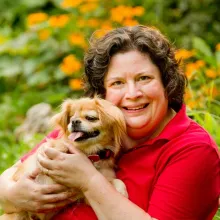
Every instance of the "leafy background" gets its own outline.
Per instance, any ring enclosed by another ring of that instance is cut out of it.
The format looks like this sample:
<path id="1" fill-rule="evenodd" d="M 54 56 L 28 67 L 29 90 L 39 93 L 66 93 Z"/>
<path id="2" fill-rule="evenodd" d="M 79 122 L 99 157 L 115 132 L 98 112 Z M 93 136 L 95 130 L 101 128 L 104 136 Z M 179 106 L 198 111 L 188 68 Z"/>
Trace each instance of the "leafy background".
<path id="1" fill-rule="evenodd" d="M 220 19 L 218 9 L 218 0 L 147 0 L 63 0 L 16 0 L 16 4 L 9 0 L 0 0 L 0 7 L 0 136 L 0 173 L 15 162 L 23 154 L 33 147 L 45 134 L 36 134 L 28 144 L 23 140 L 16 140 L 14 133 L 15 129 L 24 121 L 26 112 L 32 105 L 42 102 L 50 103 L 55 111 L 65 97 L 78 97 L 82 94 L 81 77 L 83 70 L 83 56 L 88 47 L 91 34 L 98 38 L 113 28 L 124 25 L 131 26 L 139 23 L 158 27 L 171 41 L 177 47 L 176 58 L 181 60 L 182 66 L 189 80 L 189 84 L 185 96 L 185 101 L 187 105 L 188 114 L 209 131 L 219 146 L 220 146 L 220 55 Z M 220 214 L 216 214 L 215 219 L 220 219 Z"/>

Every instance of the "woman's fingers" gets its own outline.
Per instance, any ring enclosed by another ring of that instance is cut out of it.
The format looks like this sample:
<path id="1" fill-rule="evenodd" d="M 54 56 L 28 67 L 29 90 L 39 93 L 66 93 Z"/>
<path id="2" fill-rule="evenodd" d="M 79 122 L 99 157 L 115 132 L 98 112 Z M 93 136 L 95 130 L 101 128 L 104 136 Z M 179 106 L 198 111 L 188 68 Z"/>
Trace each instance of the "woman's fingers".
<path id="1" fill-rule="evenodd" d="M 58 184 L 52 184 L 50 185 L 43 185 L 41 186 L 41 190 L 40 190 L 42 194 L 54 194 L 62 192 L 66 192 L 70 190 L 70 189 L 65 186 Z"/>
<path id="2" fill-rule="evenodd" d="M 74 145 L 71 145 L 67 143 L 65 143 L 66 146 L 71 154 L 81 153 L 81 151 L 73 146 Z"/>
<path id="3" fill-rule="evenodd" d="M 49 159 L 45 157 L 41 154 L 39 153 L 37 156 L 38 161 L 37 161 L 40 168 L 42 172 L 48 175 L 50 174 L 48 172 L 53 169 L 55 168 L 53 160 Z"/>
<path id="4" fill-rule="evenodd" d="M 37 208 L 36 212 L 40 213 L 44 213 L 51 212 L 58 210 L 73 202 L 71 199 L 67 199 L 69 200 L 65 200 L 60 202 L 51 203 L 43 205 L 41 208 Z"/>
<path id="5" fill-rule="evenodd" d="M 75 193 L 68 191 L 70 192 L 62 192 L 58 194 L 48 194 L 43 196 L 42 201 L 46 202 L 44 203 L 46 204 L 51 203 L 55 203 L 60 202 L 66 200 L 67 200 L 72 197 L 74 197 Z"/>
<path id="6" fill-rule="evenodd" d="M 29 174 L 26 175 L 29 177 L 29 178 L 34 180 L 40 173 L 41 172 L 39 168 L 36 169 L 32 172 Z"/>
<path id="7" fill-rule="evenodd" d="M 64 159 L 62 156 L 62 152 L 59 151 L 53 148 L 49 147 L 45 147 L 43 150 L 43 151 L 48 158 L 52 160 L 55 159 L 60 159 L 60 160 Z"/>

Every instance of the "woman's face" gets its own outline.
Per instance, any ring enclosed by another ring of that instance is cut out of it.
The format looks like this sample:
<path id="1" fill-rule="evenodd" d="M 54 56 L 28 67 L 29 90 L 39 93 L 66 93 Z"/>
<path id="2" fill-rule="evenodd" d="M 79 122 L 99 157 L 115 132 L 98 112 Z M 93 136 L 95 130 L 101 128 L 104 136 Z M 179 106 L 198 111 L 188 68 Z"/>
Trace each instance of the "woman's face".
<path id="1" fill-rule="evenodd" d="M 134 139 L 138 139 L 149 136 L 149 137 L 159 129 L 168 115 L 168 101 L 165 96 L 164 88 L 161 79 L 159 68 L 153 63 L 148 54 L 144 54 L 137 51 L 130 51 L 128 52 L 115 54 L 111 59 L 109 67 L 104 82 L 106 93 L 106 100 L 110 101 L 121 109 L 125 117 L 127 126 L 128 135 Z"/>

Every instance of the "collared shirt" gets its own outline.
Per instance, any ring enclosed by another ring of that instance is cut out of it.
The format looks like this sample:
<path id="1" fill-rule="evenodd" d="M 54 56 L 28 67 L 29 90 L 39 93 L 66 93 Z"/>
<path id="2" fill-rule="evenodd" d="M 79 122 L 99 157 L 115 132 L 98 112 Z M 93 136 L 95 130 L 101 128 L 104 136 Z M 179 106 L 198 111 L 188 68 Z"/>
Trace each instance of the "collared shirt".
<path id="1" fill-rule="evenodd" d="M 220 192 L 220 162 L 218 150 L 216 145 L 208 133 L 199 125 L 187 116 L 184 104 L 181 109 L 156 138 L 149 140 L 142 144 L 130 149 L 121 156 L 118 161 L 118 168 L 116 171 L 117 177 L 123 181 L 126 185 L 130 200 L 144 210 L 153 217 L 162 220 L 174 219 L 201 220 L 212 219 L 218 207 L 218 200 Z M 84 204 L 74 204 L 65 209 L 52 219 L 78 220 L 79 219 L 93 220 L 97 219 L 92 209 L 88 206 Z M 56 137 L 58 133 L 56 130 L 50 137 Z"/>

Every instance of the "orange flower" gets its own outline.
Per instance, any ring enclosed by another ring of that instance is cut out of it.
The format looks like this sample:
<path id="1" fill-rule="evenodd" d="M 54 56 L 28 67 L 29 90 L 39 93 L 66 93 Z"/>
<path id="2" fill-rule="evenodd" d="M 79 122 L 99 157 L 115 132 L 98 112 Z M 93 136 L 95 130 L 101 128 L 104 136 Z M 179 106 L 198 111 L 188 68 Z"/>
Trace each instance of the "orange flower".
<path id="1" fill-rule="evenodd" d="M 175 56 L 176 60 L 180 60 L 180 59 L 184 60 L 189 58 L 193 56 L 194 54 L 194 52 L 193 51 L 189 51 L 185 49 L 180 49 L 176 51 Z"/>
<path id="2" fill-rule="evenodd" d="M 84 0 L 63 0 L 63 2 L 61 2 L 61 7 L 64 8 L 75 8 L 79 6 L 83 1 Z"/>
<path id="3" fill-rule="evenodd" d="M 129 6 L 125 6 L 121 5 L 117 7 L 111 9 L 110 14 L 111 12 L 111 20 L 114 21 L 121 23 L 125 18 L 132 18 L 133 16 L 132 12 L 133 8 Z"/>
<path id="4" fill-rule="evenodd" d="M 98 4 L 96 3 L 87 3 L 89 4 L 85 4 L 81 5 L 79 9 L 81 13 L 85 13 L 95 10 L 98 6 Z"/>
<path id="5" fill-rule="evenodd" d="M 142 6 L 136 6 L 138 7 L 134 7 L 132 12 L 134 16 L 142 16 L 144 14 L 145 10 Z"/>
<path id="6" fill-rule="evenodd" d="M 188 78 L 191 78 L 194 73 L 196 72 L 198 68 L 196 64 L 194 63 L 190 63 L 186 65 L 186 68 L 185 73 Z"/>
<path id="7" fill-rule="evenodd" d="M 124 26 L 134 26 L 138 24 L 138 22 L 137 21 L 133 19 L 128 18 L 124 20 L 123 23 Z"/>
<path id="8" fill-rule="evenodd" d="M 107 35 L 107 32 L 111 30 L 113 28 L 110 22 L 107 21 L 105 22 L 101 25 L 101 29 L 98 30 L 94 33 L 96 38 L 98 38 L 103 37 L 106 33 Z"/>
<path id="9" fill-rule="evenodd" d="M 81 79 L 70 79 L 69 81 L 69 85 L 72 90 L 82 90 L 83 86 L 81 85 L 83 84 Z"/>
<path id="10" fill-rule="evenodd" d="M 108 31 L 113 29 L 111 22 L 107 21 L 106 21 L 102 23 L 101 28 L 103 30 Z"/>
<path id="11" fill-rule="evenodd" d="M 191 99 L 192 99 L 193 95 L 191 91 L 188 89 L 187 88 L 184 95 L 184 99 L 187 101 Z"/>
<path id="12" fill-rule="evenodd" d="M 28 26 L 32 26 L 43 22 L 47 20 L 48 16 L 46 13 L 38 12 L 39 13 L 34 13 L 29 15 L 27 19 L 27 22 Z"/>
<path id="13" fill-rule="evenodd" d="M 63 27 L 69 22 L 70 18 L 69 16 L 64 14 L 64 15 L 51 16 L 49 19 L 49 22 L 50 26 L 55 27 Z"/>
<path id="14" fill-rule="evenodd" d="M 77 72 L 81 69 L 82 65 L 80 61 L 72 54 L 64 58 L 62 64 L 61 62 L 60 69 L 67 75 L 71 75 L 75 72 Z"/>
<path id="15" fill-rule="evenodd" d="M 114 21 L 118 22 L 122 22 L 124 18 L 123 14 L 121 13 L 122 12 L 117 9 L 119 8 L 112 8 L 111 11 L 111 20 Z"/>
<path id="16" fill-rule="evenodd" d="M 195 62 L 195 65 L 198 69 L 205 66 L 205 62 L 203 60 L 199 60 Z"/>
<path id="17" fill-rule="evenodd" d="M 205 72 L 205 75 L 210 78 L 214 78 L 213 79 L 217 77 L 217 72 L 215 70 L 210 68 L 211 69 L 207 69 Z"/>
<path id="18" fill-rule="evenodd" d="M 100 0 L 84 0 L 84 2 L 91 3 L 96 3 Z"/>
<path id="19" fill-rule="evenodd" d="M 44 40 L 46 40 L 50 37 L 51 33 L 48 29 L 42 29 L 44 30 L 40 30 L 38 33 L 39 39 L 43 41 Z"/>
<path id="20" fill-rule="evenodd" d="M 191 109 L 195 109 L 197 106 L 197 102 L 193 100 L 189 100 L 191 101 L 186 102 L 186 105 Z"/>
<path id="21" fill-rule="evenodd" d="M 220 77 L 220 65 L 217 69 L 217 73 Z"/>
<path id="22" fill-rule="evenodd" d="M 212 89 L 210 89 L 210 93 L 213 98 L 218 97 L 216 96 L 220 96 L 220 90 L 215 86 L 214 85 Z"/>
<path id="23" fill-rule="evenodd" d="M 94 27 L 95 28 L 99 26 L 100 25 L 100 21 L 97 19 L 90 19 L 87 21 L 87 25 L 90 27 Z"/>
<path id="24" fill-rule="evenodd" d="M 220 44 L 219 42 L 216 46 L 216 51 L 220 51 Z"/>
<path id="25" fill-rule="evenodd" d="M 205 96 L 212 96 L 210 97 L 214 98 L 220 95 L 218 88 L 214 85 L 214 86 L 210 88 L 211 87 L 204 86 L 203 85 L 202 90 Z"/>
<path id="26" fill-rule="evenodd" d="M 69 36 L 69 40 L 72 45 L 75 45 L 80 46 L 84 48 L 86 47 L 86 43 L 83 35 L 79 33 L 73 33 Z"/>

